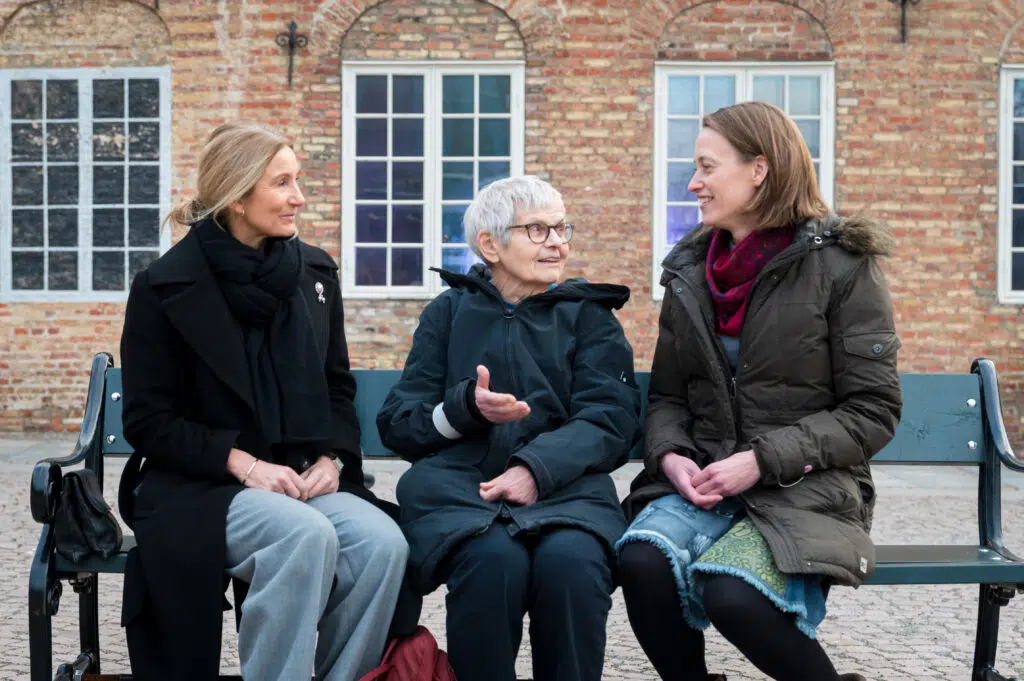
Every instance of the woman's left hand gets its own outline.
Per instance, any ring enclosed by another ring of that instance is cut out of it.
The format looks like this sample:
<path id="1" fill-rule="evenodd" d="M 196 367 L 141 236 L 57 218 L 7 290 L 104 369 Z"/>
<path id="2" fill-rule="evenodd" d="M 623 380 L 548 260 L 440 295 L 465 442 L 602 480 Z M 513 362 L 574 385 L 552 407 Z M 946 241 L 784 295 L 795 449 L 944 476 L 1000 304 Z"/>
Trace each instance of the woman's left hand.
<path id="1" fill-rule="evenodd" d="M 511 468 L 492 480 L 480 483 L 480 495 L 485 501 L 496 502 L 503 499 L 515 505 L 531 505 L 537 501 L 539 495 L 536 483 L 530 470 L 525 465 L 518 465 Z"/>
<path id="2" fill-rule="evenodd" d="M 760 479 L 761 475 L 753 449 L 736 453 L 725 459 L 711 464 L 692 476 L 691 483 L 698 493 L 702 495 L 719 495 L 723 497 L 735 496 L 751 488 Z"/>
<path id="3" fill-rule="evenodd" d="M 310 467 L 300 475 L 308 484 L 307 500 L 326 494 L 337 492 L 339 484 L 339 469 L 332 459 L 326 456 L 322 456 Z"/>

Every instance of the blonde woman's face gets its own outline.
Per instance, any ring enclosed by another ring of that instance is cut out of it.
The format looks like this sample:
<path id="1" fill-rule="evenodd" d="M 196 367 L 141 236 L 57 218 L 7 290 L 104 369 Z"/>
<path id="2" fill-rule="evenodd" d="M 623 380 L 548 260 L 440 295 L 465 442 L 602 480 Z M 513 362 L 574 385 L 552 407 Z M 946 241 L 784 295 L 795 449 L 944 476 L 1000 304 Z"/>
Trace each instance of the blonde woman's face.
<path id="1" fill-rule="evenodd" d="M 237 204 L 233 205 L 235 218 L 231 227 L 232 234 L 245 244 L 258 248 L 266 238 L 289 238 L 297 232 L 297 215 L 306 202 L 298 183 L 299 165 L 295 154 L 290 147 L 283 147 L 272 159 L 261 178 L 248 196 Z"/>

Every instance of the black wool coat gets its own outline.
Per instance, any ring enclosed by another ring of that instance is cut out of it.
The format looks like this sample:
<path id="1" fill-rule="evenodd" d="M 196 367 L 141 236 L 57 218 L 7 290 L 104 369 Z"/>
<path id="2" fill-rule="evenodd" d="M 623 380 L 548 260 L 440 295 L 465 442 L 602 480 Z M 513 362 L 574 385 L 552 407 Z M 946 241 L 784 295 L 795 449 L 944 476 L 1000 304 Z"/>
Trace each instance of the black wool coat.
<path id="1" fill-rule="evenodd" d="M 151 680 L 215 680 L 219 668 L 226 555 L 225 533 L 227 509 L 235 494 L 244 489 L 226 468 L 229 451 L 235 444 L 259 438 L 241 326 L 235 321 L 203 256 L 198 238 L 192 232 L 132 281 L 121 342 L 124 434 L 135 450 L 120 484 L 119 505 L 123 517 L 136 533 L 137 547 L 128 555 L 121 625 L 126 627 L 131 662 L 136 678 Z M 329 390 L 331 422 L 331 450 L 344 463 L 341 489 L 374 499 L 363 487 L 358 424 L 354 407 L 355 381 L 349 368 L 341 295 L 335 263 L 323 250 L 301 243 L 304 266 L 299 286 L 308 307 Z"/>

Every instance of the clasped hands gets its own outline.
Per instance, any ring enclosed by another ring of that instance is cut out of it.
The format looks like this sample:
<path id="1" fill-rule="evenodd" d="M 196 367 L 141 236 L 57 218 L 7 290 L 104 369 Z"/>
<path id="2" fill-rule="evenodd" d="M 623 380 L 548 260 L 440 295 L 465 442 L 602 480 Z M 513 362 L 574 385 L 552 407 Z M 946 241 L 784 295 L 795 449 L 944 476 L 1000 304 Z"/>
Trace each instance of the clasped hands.
<path id="1" fill-rule="evenodd" d="M 480 483 L 479 494 L 484 501 L 495 502 L 504 501 L 517 505 L 531 505 L 538 500 L 538 491 L 535 480 L 529 468 L 524 465 L 515 465 L 493 479 Z M 526 417 L 531 412 L 527 402 L 517 400 L 513 394 L 492 392 L 489 388 L 490 376 L 488 369 L 481 364 L 477 369 L 477 380 L 475 388 L 474 397 L 477 408 L 486 420 L 493 424 L 509 423 Z"/>
<path id="2" fill-rule="evenodd" d="M 725 498 L 737 495 L 751 488 L 760 478 L 760 471 L 753 449 L 734 454 L 723 460 L 713 463 L 702 469 L 691 459 L 674 452 L 665 454 L 660 463 L 662 470 L 681 496 L 702 509 L 709 510 Z"/>
<path id="3" fill-rule="evenodd" d="M 254 466 L 254 457 L 246 452 L 233 448 L 229 454 L 228 463 L 228 470 L 248 488 L 265 490 L 280 493 L 301 501 L 305 501 L 326 494 L 337 492 L 339 484 L 338 466 L 328 457 L 322 456 L 311 466 L 300 475 L 290 467 L 256 459 Z"/>

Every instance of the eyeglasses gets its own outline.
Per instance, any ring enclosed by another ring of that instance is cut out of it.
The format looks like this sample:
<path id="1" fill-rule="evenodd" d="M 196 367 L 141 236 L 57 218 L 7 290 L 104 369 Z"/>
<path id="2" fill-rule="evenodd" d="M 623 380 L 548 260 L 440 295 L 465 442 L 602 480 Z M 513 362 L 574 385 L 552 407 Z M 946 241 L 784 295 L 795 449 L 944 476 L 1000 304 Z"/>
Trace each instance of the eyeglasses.
<path id="1" fill-rule="evenodd" d="M 520 225 L 513 225 L 508 228 L 513 229 L 521 228 L 526 230 L 527 235 L 531 242 L 538 244 L 546 243 L 549 238 L 551 230 L 555 232 L 563 243 L 569 243 L 572 238 L 575 226 L 571 223 L 561 222 L 556 225 L 548 225 L 541 223 L 535 223 Z"/>

